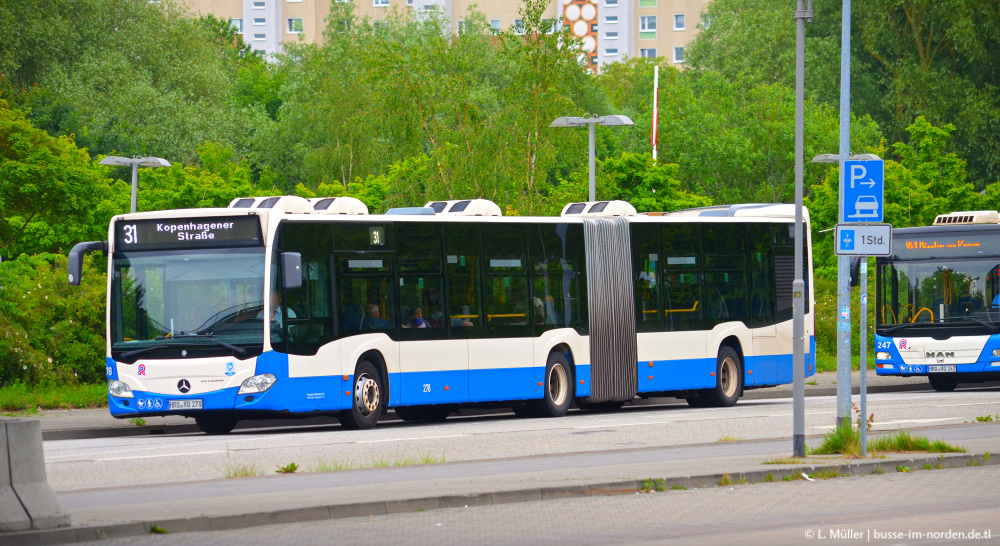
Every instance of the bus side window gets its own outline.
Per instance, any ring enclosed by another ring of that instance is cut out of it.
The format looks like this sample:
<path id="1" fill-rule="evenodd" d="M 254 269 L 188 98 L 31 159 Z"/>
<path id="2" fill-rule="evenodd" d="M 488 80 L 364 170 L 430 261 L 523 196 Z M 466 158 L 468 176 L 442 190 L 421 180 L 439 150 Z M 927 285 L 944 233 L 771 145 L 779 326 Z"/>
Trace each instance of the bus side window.
<path id="1" fill-rule="evenodd" d="M 707 304 L 704 283 L 704 258 L 701 246 L 701 227 L 697 224 L 670 223 L 661 225 L 660 233 L 662 278 L 661 282 L 664 308 L 665 329 L 669 331 L 680 331 L 699 330 L 704 328 Z"/>
<path id="2" fill-rule="evenodd" d="M 446 288 L 445 300 L 446 310 L 444 314 L 445 323 L 450 329 L 450 337 L 456 339 L 465 339 L 482 338 L 485 332 L 480 299 L 480 286 L 482 282 L 480 263 L 480 231 L 478 225 L 469 223 L 444 224 Z"/>
<path id="3" fill-rule="evenodd" d="M 658 276 L 660 258 L 660 249 L 658 234 L 658 226 L 654 224 L 637 224 L 631 224 L 631 232 L 633 260 L 634 269 L 633 274 L 637 331 L 663 331 L 664 314 L 661 310 L 659 299 L 662 281 Z"/>
<path id="4" fill-rule="evenodd" d="M 484 224 L 482 228 L 485 305 L 486 309 L 486 329 L 488 337 L 526 337 L 531 335 L 528 282 L 527 281 L 527 248 L 526 226 L 522 224 Z"/>

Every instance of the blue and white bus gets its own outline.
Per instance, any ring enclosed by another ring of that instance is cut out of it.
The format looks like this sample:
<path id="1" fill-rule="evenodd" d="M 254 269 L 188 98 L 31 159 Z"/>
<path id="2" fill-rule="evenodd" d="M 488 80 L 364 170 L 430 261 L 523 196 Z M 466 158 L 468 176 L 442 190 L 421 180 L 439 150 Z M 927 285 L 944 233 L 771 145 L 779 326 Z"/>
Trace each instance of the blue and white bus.
<path id="1" fill-rule="evenodd" d="M 405 420 L 442 420 L 460 406 L 510 407 L 520 416 L 563 416 L 574 402 L 582 408 L 616 408 L 638 396 L 677 396 L 696 406 L 731 406 L 747 389 L 792 382 L 793 207 L 789 205 L 740 205 L 641 215 L 625 202 L 571 203 L 559 217 L 502 217 L 498 206 L 485 200 L 449 201 L 370 216 L 362 203 L 349 197 L 309 200 L 287 197 L 235 199 L 227 209 L 195 209 L 128 214 L 113 218 L 107 242 L 79 243 L 70 256 L 70 283 L 79 283 L 81 255 L 88 250 L 108 250 L 107 369 L 110 412 L 117 418 L 173 414 L 193 417 L 205 433 L 228 433 L 240 419 L 337 415 L 346 428 L 371 428 L 388 408 Z M 807 375 L 814 373 L 811 256 L 807 234 L 806 363 Z"/>
<path id="2" fill-rule="evenodd" d="M 875 343 L 877 375 L 927 376 L 930 384 L 936 391 L 953 391 L 959 383 L 976 383 L 989 380 L 1000 380 L 1000 230 L 1000 215 L 995 211 L 969 211 L 938 215 L 932 226 L 894 229 L 890 256 L 877 259 L 877 289 Z"/>

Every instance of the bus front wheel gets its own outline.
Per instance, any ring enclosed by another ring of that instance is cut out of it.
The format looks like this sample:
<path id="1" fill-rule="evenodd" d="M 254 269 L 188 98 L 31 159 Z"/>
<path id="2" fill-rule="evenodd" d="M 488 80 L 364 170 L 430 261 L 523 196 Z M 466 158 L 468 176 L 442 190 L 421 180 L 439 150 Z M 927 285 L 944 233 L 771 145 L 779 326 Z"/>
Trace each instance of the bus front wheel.
<path id="1" fill-rule="evenodd" d="M 339 418 L 342 425 L 346 428 L 354 430 L 369 429 L 376 425 L 383 410 L 383 406 L 381 378 L 375 366 L 367 360 L 362 360 L 356 368 L 351 410 L 343 411 Z"/>
<path id="2" fill-rule="evenodd" d="M 238 422 L 235 416 L 227 414 L 204 414 L 195 416 L 195 422 L 198 428 L 206 434 L 215 435 L 227 434 L 233 430 Z"/>
<path id="3" fill-rule="evenodd" d="M 958 378 L 950 374 L 933 374 L 927 376 L 931 387 L 936 391 L 941 392 L 950 392 L 955 390 L 958 384 Z"/>
<path id="4" fill-rule="evenodd" d="M 545 371 L 544 392 L 542 399 L 528 402 L 534 414 L 540 417 L 560 417 L 566 414 L 572 404 L 574 392 L 573 385 L 573 375 L 566 356 L 559 352 L 553 352 L 549 355 Z"/>

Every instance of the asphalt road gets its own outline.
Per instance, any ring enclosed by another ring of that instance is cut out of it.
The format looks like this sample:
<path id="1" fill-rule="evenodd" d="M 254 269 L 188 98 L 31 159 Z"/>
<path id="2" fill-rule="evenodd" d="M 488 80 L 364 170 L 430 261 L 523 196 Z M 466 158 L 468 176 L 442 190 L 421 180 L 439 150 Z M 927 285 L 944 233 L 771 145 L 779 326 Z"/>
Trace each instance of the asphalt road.
<path id="1" fill-rule="evenodd" d="M 277 466 L 295 462 L 301 471 L 408 464 L 425 460 L 449 462 L 707 443 L 738 439 L 743 440 L 789 437 L 792 426 L 791 399 L 743 401 L 733 408 L 699 409 L 677 406 L 627 408 L 615 413 L 574 412 L 561 419 L 518 419 L 508 414 L 461 418 L 436 424 L 384 423 L 369 431 L 346 431 L 337 426 L 236 432 L 227 436 L 186 435 L 47 441 L 44 445 L 49 483 L 58 491 L 217 479 L 246 470 L 271 475 Z M 1000 388 L 943 393 L 919 392 L 869 395 L 869 409 L 875 416 L 875 431 L 974 422 L 977 416 L 1000 414 Z M 832 426 L 836 410 L 836 397 L 815 397 L 806 399 L 806 434 L 821 434 Z"/>
<path id="2" fill-rule="evenodd" d="M 960 542 L 955 533 L 981 533 L 969 543 L 1000 544 L 1000 466 L 969 468 L 933 470 L 804 482 L 770 483 L 655 493 L 557 500 L 280 525 L 274 525 L 222 532 L 206 532 L 116 540 L 106 544 L 245 544 L 252 543 L 321 544 L 448 544 L 642 544 L 655 543 L 686 544 L 939 544 Z"/>

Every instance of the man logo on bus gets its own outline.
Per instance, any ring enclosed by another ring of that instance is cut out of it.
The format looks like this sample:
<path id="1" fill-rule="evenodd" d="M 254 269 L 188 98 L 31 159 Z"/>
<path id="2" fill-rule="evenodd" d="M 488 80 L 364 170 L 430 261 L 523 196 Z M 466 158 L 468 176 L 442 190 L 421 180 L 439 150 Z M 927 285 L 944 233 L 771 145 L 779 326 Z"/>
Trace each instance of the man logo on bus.
<path id="1" fill-rule="evenodd" d="M 899 342 L 899 349 L 901 350 L 905 350 L 907 347 L 907 342 L 905 339 L 901 339 Z"/>
<path id="2" fill-rule="evenodd" d="M 145 375 L 146 369 L 144 365 L 142 364 L 140 364 L 138 368 L 138 375 L 143 376 Z"/>

